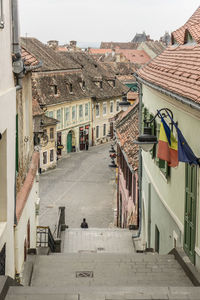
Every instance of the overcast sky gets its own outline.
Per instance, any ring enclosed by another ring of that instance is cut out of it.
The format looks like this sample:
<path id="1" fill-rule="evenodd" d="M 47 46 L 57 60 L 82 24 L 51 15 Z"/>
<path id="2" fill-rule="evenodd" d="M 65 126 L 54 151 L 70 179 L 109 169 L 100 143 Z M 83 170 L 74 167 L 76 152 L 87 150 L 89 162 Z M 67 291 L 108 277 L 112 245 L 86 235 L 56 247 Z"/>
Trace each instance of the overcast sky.
<path id="1" fill-rule="evenodd" d="M 67 43 L 71 40 L 76 40 L 80 43 L 81 42 L 91 43 L 105 41 L 119 41 L 123 42 L 130 41 L 136 33 L 140 33 L 144 31 L 154 39 L 158 39 L 167 31 L 171 32 L 184 24 L 197 8 L 200 4 L 199 0 L 19 0 L 19 10 L 22 36 L 26 35 L 35 37 L 44 42 L 48 40 L 55 39 L 62 43 Z"/>

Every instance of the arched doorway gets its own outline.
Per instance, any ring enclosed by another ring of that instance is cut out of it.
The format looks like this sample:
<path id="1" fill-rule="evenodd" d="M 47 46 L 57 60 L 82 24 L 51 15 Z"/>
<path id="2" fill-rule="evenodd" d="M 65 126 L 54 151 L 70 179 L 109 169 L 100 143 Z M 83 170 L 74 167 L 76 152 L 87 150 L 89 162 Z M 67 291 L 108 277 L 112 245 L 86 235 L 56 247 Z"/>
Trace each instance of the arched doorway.
<path id="1" fill-rule="evenodd" d="M 67 148 L 66 146 L 67 150 L 67 153 L 74 152 L 75 152 L 75 136 L 74 131 L 70 130 L 67 136 Z"/>

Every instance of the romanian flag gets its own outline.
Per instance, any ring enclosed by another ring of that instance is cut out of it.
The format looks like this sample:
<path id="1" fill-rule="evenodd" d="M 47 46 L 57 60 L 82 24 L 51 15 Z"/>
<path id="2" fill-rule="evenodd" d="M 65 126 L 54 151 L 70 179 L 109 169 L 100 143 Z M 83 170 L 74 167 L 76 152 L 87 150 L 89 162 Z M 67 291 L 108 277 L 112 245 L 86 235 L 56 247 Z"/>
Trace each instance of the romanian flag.
<path id="1" fill-rule="evenodd" d="M 160 132 L 158 144 L 158 148 L 157 157 L 168 162 L 168 164 L 170 167 L 174 167 L 178 166 L 178 143 L 172 132 L 167 124 L 161 115 L 160 114 L 161 119 Z"/>

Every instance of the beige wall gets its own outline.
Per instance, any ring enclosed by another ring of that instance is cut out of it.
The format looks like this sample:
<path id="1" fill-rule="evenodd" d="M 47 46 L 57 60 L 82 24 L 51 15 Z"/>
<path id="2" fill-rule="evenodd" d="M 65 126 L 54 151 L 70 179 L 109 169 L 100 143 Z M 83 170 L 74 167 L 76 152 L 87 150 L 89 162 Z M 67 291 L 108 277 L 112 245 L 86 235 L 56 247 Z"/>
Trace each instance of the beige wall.
<path id="1" fill-rule="evenodd" d="M 14 277 L 15 272 L 14 263 L 14 234 L 13 230 L 14 220 L 14 203 L 15 199 L 14 195 L 15 181 L 15 133 L 16 111 L 16 90 L 14 86 L 14 80 L 12 70 L 11 43 L 11 20 L 10 1 L 3 0 L 3 11 L 5 23 L 4 29 L 0 29 L 0 79 L 0 133 L 4 136 L 3 140 L 0 140 L 1 148 L 5 148 L 5 157 L 4 168 L 7 170 L 0 170 L 0 181 L 5 180 L 7 185 L 4 192 L 6 199 L 7 210 L 4 211 L 6 215 L 0 222 L 0 252 L 6 242 L 6 274 Z"/>
<path id="2" fill-rule="evenodd" d="M 48 142 L 46 146 L 41 148 L 40 157 L 40 166 L 42 170 L 42 171 L 46 171 L 47 169 L 56 167 L 57 163 L 57 156 L 56 139 L 56 125 L 53 125 L 43 128 L 47 130 L 48 140 Z M 54 137 L 52 140 L 50 137 L 50 129 L 53 128 L 54 130 Z M 43 158 L 43 153 L 46 152 L 47 157 L 47 161 L 48 162 L 44 163 Z M 51 162 L 50 159 L 50 152 L 52 149 L 54 154 L 53 156 L 53 160 Z"/>
<path id="3" fill-rule="evenodd" d="M 86 125 L 90 125 L 89 134 L 89 142 L 91 145 L 91 137 L 92 139 L 91 130 L 91 99 L 89 98 L 85 98 L 87 99 L 83 99 L 70 102 L 66 102 L 61 104 L 55 105 L 49 105 L 47 108 L 47 115 L 56 119 L 58 119 L 58 116 L 57 111 L 60 110 L 61 114 L 61 122 L 57 124 L 57 129 L 56 127 L 57 132 L 61 132 L 62 134 L 62 144 L 64 147 L 63 151 L 67 153 L 67 135 L 70 130 L 74 130 L 73 131 L 75 135 L 75 141 L 76 151 L 79 151 L 79 127 L 85 126 Z M 83 115 L 81 118 L 79 114 L 79 109 L 80 105 L 82 105 L 83 111 Z M 66 120 L 66 112 L 67 108 L 69 111 L 69 118 L 70 119 Z M 75 117 L 73 120 L 72 115 L 72 111 L 75 111 Z M 88 115 L 86 115 L 86 105 L 88 105 Z"/>
<path id="4" fill-rule="evenodd" d="M 111 99 L 98 101 L 94 101 L 92 107 L 93 125 L 94 139 L 94 143 L 97 144 L 102 143 L 107 141 L 107 134 L 109 133 L 110 129 L 110 125 L 109 118 L 112 118 L 120 109 L 117 112 L 117 102 L 121 102 L 121 98 L 115 98 Z M 99 129 L 99 134 L 97 138 L 97 125 Z M 105 135 L 104 133 L 104 124 L 106 125 Z M 111 102 L 113 106 L 113 109 L 111 113 L 111 110 Z M 99 105 L 99 115 L 97 115 L 98 108 L 97 108 Z M 106 113 L 104 113 L 104 107 L 106 107 Z"/>

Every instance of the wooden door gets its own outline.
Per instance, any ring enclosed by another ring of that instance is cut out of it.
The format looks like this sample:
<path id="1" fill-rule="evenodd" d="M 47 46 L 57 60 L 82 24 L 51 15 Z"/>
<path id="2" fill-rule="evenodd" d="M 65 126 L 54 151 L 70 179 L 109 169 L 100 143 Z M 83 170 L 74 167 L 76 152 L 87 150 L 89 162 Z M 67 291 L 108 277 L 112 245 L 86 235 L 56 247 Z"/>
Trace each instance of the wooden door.
<path id="1" fill-rule="evenodd" d="M 186 253 L 189 257 L 192 262 L 195 263 L 195 246 L 196 224 L 196 206 L 197 184 L 197 169 L 196 165 L 192 165 L 186 164 L 185 171 L 185 205 L 184 226 L 184 249 Z"/>
<path id="2" fill-rule="evenodd" d="M 72 132 L 70 131 L 67 136 L 67 151 L 68 153 L 72 152 Z"/>

